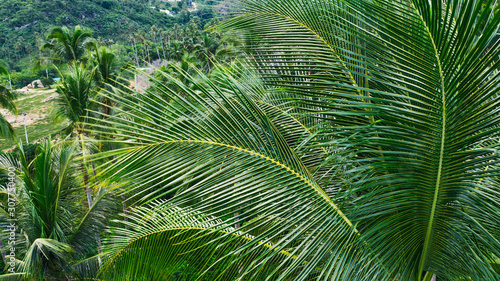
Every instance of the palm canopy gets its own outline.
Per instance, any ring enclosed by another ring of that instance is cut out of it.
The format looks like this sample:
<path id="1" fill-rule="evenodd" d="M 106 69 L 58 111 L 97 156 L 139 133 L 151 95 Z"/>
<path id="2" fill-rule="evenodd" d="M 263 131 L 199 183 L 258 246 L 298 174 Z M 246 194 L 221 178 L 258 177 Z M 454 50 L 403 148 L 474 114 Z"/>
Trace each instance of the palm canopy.
<path id="1" fill-rule="evenodd" d="M 50 139 L 42 142 L 37 148 L 34 159 L 31 163 L 25 158 L 25 154 L 21 143 L 19 159 L 6 155 L 0 155 L 0 172 L 15 171 L 15 178 L 16 196 L 7 196 L 9 191 L 6 186 L 0 186 L 0 197 L 4 203 L 1 208 L 0 216 L 3 226 L 15 220 L 16 228 L 16 274 L 8 274 L 0 275 L 1 280 L 29 280 L 66 279 L 70 276 L 79 276 L 78 268 L 73 266 L 73 261 L 95 254 L 96 244 L 93 234 L 96 227 L 102 227 L 104 214 L 111 216 L 113 212 L 113 206 L 103 192 L 99 192 L 93 208 L 89 210 L 85 207 L 85 197 L 83 191 L 83 185 L 76 159 L 82 152 L 77 142 L 52 144 Z M 8 236 L 2 235 L 4 245 L 8 245 Z M 6 204 L 15 199 L 15 208 L 11 208 L 13 204 Z"/>
<path id="2" fill-rule="evenodd" d="M 70 63 L 74 61 L 79 60 L 85 55 L 85 49 L 96 46 L 93 40 L 91 31 L 85 29 L 80 26 L 76 26 L 71 32 L 67 27 L 53 27 L 48 33 L 46 38 L 47 42 L 40 49 L 50 51 L 54 59 L 64 63 L 66 62 Z"/>
<path id="3" fill-rule="evenodd" d="M 89 65 L 94 67 L 95 71 L 94 77 L 96 81 L 95 86 L 96 97 L 102 104 L 100 110 L 106 114 L 110 114 L 112 105 L 110 101 L 104 97 L 101 97 L 98 93 L 106 89 L 111 90 L 116 87 L 121 88 L 127 87 L 128 83 L 126 79 L 122 77 L 123 73 L 130 68 L 131 64 L 120 65 L 116 56 L 111 50 L 105 47 L 98 48 L 86 58 Z"/>
<path id="4" fill-rule="evenodd" d="M 182 88 L 183 96 L 160 84 L 156 86 L 168 100 L 151 91 L 128 98 L 108 94 L 123 106 L 122 114 L 106 121 L 117 129 L 112 139 L 125 145 L 122 149 L 101 156 L 118 156 L 105 173 L 112 180 L 132 179 L 127 185 L 131 196 L 146 202 L 162 197 L 178 208 L 190 208 L 215 224 L 207 227 L 205 219 L 197 222 L 199 232 L 184 239 L 181 247 L 192 244 L 192 248 L 182 250 L 183 256 L 209 249 L 218 251 L 211 266 L 185 261 L 213 280 L 218 278 L 262 280 L 262 272 L 268 280 L 421 280 L 435 274 L 443 280 L 500 280 L 498 261 L 500 254 L 500 194 L 498 190 L 500 117 L 498 100 L 500 41 L 492 41 L 500 24 L 499 9 L 484 9 L 481 1 L 437 0 L 388 1 L 348 0 L 272 0 L 264 1 L 244 0 L 243 14 L 223 24 L 221 28 L 237 30 L 244 34 L 253 68 L 259 77 L 225 74 L 213 80 L 193 81 L 197 90 L 190 90 L 172 76 L 164 75 Z M 158 255 L 145 255 L 141 263 L 121 262 L 114 276 L 130 276 L 137 268 Z M 159 251 L 168 235 L 147 245 Z M 230 236 L 254 235 L 243 244 Z M 173 249 L 173 245 L 164 247 L 163 257 Z M 240 224 L 242 229 L 228 230 L 228 226 Z M 130 249 L 139 252 L 150 248 L 139 246 Z M 221 234 L 215 238 L 202 235 L 207 228 L 210 235 Z M 498 5 L 496 1 L 488 0 L 485 7 Z M 190 216 L 180 213 L 176 219 Z M 153 266 L 147 270 L 162 270 Z M 268 242 L 270 248 L 261 249 Z"/>
<path id="5" fill-rule="evenodd" d="M 77 129 L 80 133 L 83 132 L 82 122 L 87 121 L 88 111 L 92 106 L 91 98 L 94 96 L 96 91 L 94 78 L 97 67 L 91 68 L 82 63 L 76 63 L 76 64 L 69 66 L 65 74 L 60 73 L 62 85 L 57 87 L 57 92 L 60 96 L 56 99 L 55 116 L 60 117 L 67 118 L 69 124 L 67 130 Z"/>
<path id="6" fill-rule="evenodd" d="M 243 85 L 234 80 L 222 85 L 204 85 L 186 73 L 187 77 L 197 90 L 188 87 L 167 73 L 162 74 L 182 89 L 182 93 L 175 92 L 161 83 L 153 90 L 131 97 L 110 93 L 109 98 L 133 111 L 122 111 L 93 127 L 103 127 L 100 132 L 129 145 L 119 151 L 132 154 L 109 152 L 96 157 L 119 156 L 106 170 L 104 179 L 115 180 L 128 177 L 135 173 L 134 181 L 126 184 L 125 192 L 136 195 L 130 199 L 145 202 L 177 193 L 169 204 L 183 205 L 187 202 L 198 202 L 192 209 L 201 216 L 228 217 L 228 220 L 202 227 L 195 222 L 187 228 L 201 229 L 216 237 L 208 240 L 227 239 L 229 251 L 221 253 L 217 249 L 220 245 L 215 243 L 207 252 L 217 251 L 215 261 L 218 265 L 217 270 L 210 270 L 210 262 L 196 268 L 210 280 L 236 277 L 239 270 L 234 269 L 235 265 L 253 278 L 284 276 L 290 278 L 298 276 L 318 275 L 318 264 L 346 267 L 347 260 L 329 260 L 326 256 L 334 252 L 365 262 L 337 274 L 343 277 L 353 276 L 356 271 L 363 272 L 367 278 L 380 275 L 362 267 L 374 259 L 366 254 L 362 244 L 356 242 L 357 232 L 352 223 L 315 180 L 323 170 L 315 169 L 319 162 L 316 150 L 293 150 L 280 131 L 292 126 L 295 130 L 288 132 L 290 144 L 307 131 L 290 118 L 275 116 L 283 111 L 266 102 L 262 105 L 274 114 L 267 116 L 245 92 L 252 91 L 256 99 L 265 94 L 259 87 L 254 88 Z M 133 253 L 152 247 L 145 258 L 165 257 L 177 249 L 165 246 L 144 244 L 142 240 L 119 243 L 125 249 L 119 248 L 112 239 L 109 246 L 110 263 L 118 261 L 114 258 L 122 252 Z M 113 272 L 104 272 L 106 279 L 122 280 L 137 275 L 139 271 L 163 270 L 159 265 L 145 260 L 140 263 L 130 263 L 106 266 Z M 137 236 L 159 243 L 170 236 L 164 234 L 172 231 L 171 222 L 167 220 L 163 225 L 146 224 L 145 235 Z M 236 240 L 239 245 L 257 249 L 263 253 L 260 259 L 250 260 L 256 253 L 252 251 L 235 260 L 231 258 L 239 249 L 230 244 Z M 239 238 L 272 224 L 273 218 L 281 218 L 288 221 L 277 229 L 278 224 L 252 239 Z M 320 240 L 332 235 L 325 232 L 329 226 L 336 229 L 335 242 L 324 246 Z M 237 234 L 235 228 L 227 229 L 235 220 L 246 222 L 244 232 Z M 179 221 L 189 220 L 190 213 L 177 212 Z M 294 270 L 276 271 L 276 265 L 283 269 L 285 264 L 296 266 Z M 201 244 L 189 242 L 187 249 L 195 250 Z M 119 131 L 110 133 L 105 131 L 111 124 Z M 277 244 L 259 247 L 263 242 L 271 240 Z M 291 248 L 293 253 L 282 254 L 282 250 Z M 221 79 L 233 79 L 228 75 L 221 75 Z M 198 223 L 214 220 L 207 217 Z M 316 259 L 314 263 L 305 260 L 309 258 Z M 126 237 L 115 236 L 122 242 Z M 254 195 L 245 199 L 246 193 Z M 304 164 L 300 158 L 309 160 Z M 265 203 L 270 206 L 260 209 Z M 152 231 L 149 227 L 161 228 Z M 148 184 L 151 179 L 157 183 Z M 273 122 L 269 118 L 279 118 Z M 304 220 L 315 217 L 313 221 Z"/>

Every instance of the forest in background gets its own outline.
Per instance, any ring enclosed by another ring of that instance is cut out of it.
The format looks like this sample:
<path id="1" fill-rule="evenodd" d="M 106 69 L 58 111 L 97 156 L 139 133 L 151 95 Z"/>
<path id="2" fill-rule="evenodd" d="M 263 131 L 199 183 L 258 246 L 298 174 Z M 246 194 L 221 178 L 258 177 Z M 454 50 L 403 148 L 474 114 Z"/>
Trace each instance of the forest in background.
<path id="1" fill-rule="evenodd" d="M 116 49 L 121 60 L 126 62 L 134 59 L 134 46 L 130 45 L 135 40 L 137 44 L 141 43 L 143 47 L 152 52 L 150 60 L 154 58 L 155 48 L 147 45 L 154 45 L 153 33 L 157 30 L 159 39 L 164 31 L 176 29 L 188 24 L 192 20 L 196 21 L 201 29 L 217 16 L 216 10 L 228 12 L 227 5 L 220 1 L 202 0 L 195 1 L 194 7 L 190 0 L 175 2 L 128 0 L 77 0 L 73 1 L 59 0 L 52 1 L 42 0 L 4 0 L 0 6 L 0 60 L 10 70 L 14 86 L 20 88 L 37 79 L 42 79 L 48 75 L 44 69 L 33 69 L 34 62 L 44 56 L 39 48 L 44 41 L 47 30 L 54 26 L 67 26 L 72 27 L 79 25 L 90 29 L 101 46 L 107 46 Z M 57 71 L 49 66 L 48 71 L 51 78 L 57 76 Z M 170 11 L 170 15 L 163 11 Z"/>
<path id="2" fill-rule="evenodd" d="M 7 58 L 0 60 L 0 65 L 8 71 L 10 75 L 0 75 L 0 84 L 10 86 L 20 94 L 17 102 L 19 111 L 17 117 L 13 115 L 15 111 L 10 113 L 4 109 L 1 113 L 12 123 L 18 136 L 25 135 L 26 142 L 34 142 L 48 135 L 57 135 L 63 127 L 62 120 L 55 120 L 53 114 L 53 106 L 50 100 L 53 96 L 57 79 L 62 78 L 61 74 L 66 72 L 65 62 L 76 58 L 60 57 L 60 53 L 55 54 L 50 43 L 53 39 L 53 34 L 65 34 L 71 38 L 73 33 L 78 30 L 84 37 L 77 39 L 83 42 L 86 37 L 91 41 L 91 45 L 81 46 L 76 56 L 87 62 L 93 60 L 93 51 L 100 48 L 105 48 L 107 53 L 111 53 L 112 59 L 110 73 L 119 74 L 123 81 L 132 82 L 130 87 L 134 88 L 147 86 L 149 78 L 142 76 L 135 80 L 132 72 L 125 70 L 135 67 L 148 69 L 148 73 L 152 73 L 151 65 L 165 71 L 171 71 L 170 65 L 180 65 L 184 70 L 192 72 L 194 67 L 199 68 L 208 74 L 213 68 L 213 60 L 223 63 L 231 63 L 239 53 L 241 43 L 235 34 L 227 33 L 223 34 L 214 30 L 207 30 L 220 22 L 220 16 L 213 14 L 206 18 L 201 18 L 196 15 L 203 5 L 185 1 L 174 2 L 170 4 L 169 8 L 176 7 L 186 9 L 173 16 L 167 16 L 174 20 L 171 26 L 152 25 L 131 33 L 122 41 L 99 37 L 97 32 L 89 26 L 80 25 L 74 26 L 50 26 L 47 30 L 43 30 L 37 34 L 35 49 L 30 52 L 22 53 L 20 49 L 15 55 L 21 59 L 12 61 Z M 13 139 L 5 139 L 0 145 L 0 150 L 9 151 L 16 147 Z M 27 85 L 39 80 L 43 88 L 39 92 L 35 89 L 27 89 Z M 187 12 L 189 16 L 189 22 L 179 21 L 182 12 Z M 24 119 L 28 120 L 26 131 L 19 121 Z M 60 33 L 53 31 L 59 28 L 68 29 Z M 166 3 L 161 3 L 157 8 L 166 8 Z M 75 43 L 66 42 L 67 48 Z"/>

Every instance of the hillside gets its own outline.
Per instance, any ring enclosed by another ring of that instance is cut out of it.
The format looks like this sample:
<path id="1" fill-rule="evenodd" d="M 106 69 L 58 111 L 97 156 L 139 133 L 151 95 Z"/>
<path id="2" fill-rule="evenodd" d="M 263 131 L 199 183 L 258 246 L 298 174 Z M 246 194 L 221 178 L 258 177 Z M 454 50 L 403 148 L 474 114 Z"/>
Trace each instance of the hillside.
<path id="1" fill-rule="evenodd" d="M 19 114 L 17 116 L 9 112 L 4 109 L 0 109 L 0 114 L 4 114 L 6 119 L 12 124 L 16 132 L 17 139 L 25 144 L 26 135 L 28 136 L 28 141 L 32 143 L 46 136 L 57 133 L 65 127 L 65 122 L 60 123 L 54 122 L 49 116 L 53 108 L 53 98 L 55 95 L 55 87 L 51 88 L 47 88 L 32 90 L 28 92 L 19 92 L 20 95 L 16 102 Z M 0 151 L 7 151 L 13 149 L 16 145 L 13 140 L 5 140 L 0 137 Z M 26 123 L 26 133 L 24 127 Z M 24 116 L 21 114 L 23 113 L 27 114 Z"/>
<path id="2" fill-rule="evenodd" d="M 0 59 L 8 62 L 11 66 L 19 71 L 24 65 L 20 62 L 25 58 L 38 54 L 37 41 L 44 38 L 45 32 L 52 26 L 70 26 L 81 25 L 92 29 L 95 38 L 101 38 L 110 42 L 125 42 L 131 33 L 145 31 L 149 31 L 153 25 L 159 28 L 168 29 L 176 23 L 182 24 L 187 22 L 194 16 L 206 21 L 213 17 L 215 1 L 197 1 L 195 10 L 191 5 L 191 1 L 185 0 L 177 2 L 125 0 L 2 0 L 0 7 Z"/>

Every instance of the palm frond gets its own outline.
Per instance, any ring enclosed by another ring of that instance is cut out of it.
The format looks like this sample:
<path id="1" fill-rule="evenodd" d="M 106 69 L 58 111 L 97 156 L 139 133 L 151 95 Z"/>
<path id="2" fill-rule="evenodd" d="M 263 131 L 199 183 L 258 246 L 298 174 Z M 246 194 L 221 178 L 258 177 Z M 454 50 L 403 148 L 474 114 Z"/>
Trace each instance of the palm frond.
<path id="1" fill-rule="evenodd" d="M 269 217 L 278 216 L 286 218 L 287 224 L 272 226 L 247 247 L 255 246 L 258 241 L 278 241 L 265 254 L 257 256 L 252 266 L 243 267 L 242 271 L 249 271 L 250 276 L 258 276 L 276 254 L 285 249 L 293 249 L 290 256 L 286 257 L 270 276 L 282 278 L 309 278 L 313 276 L 333 276 L 337 278 L 352 278 L 356 273 L 363 272 L 366 279 L 375 278 L 384 279 L 385 270 L 375 271 L 366 266 L 374 261 L 364 243 L 360 242 L 355 226 L 343 213 L 337 202 L 330 198 L 316 182 L 313 176 L 274 124 L 251 97 L 264 95 L 257 93 L 251 94 L 247 91 L 257 91 L 260 87 L 248 88 L 228 74 L 224 75 L 225 89 L 219 88 L 200 73 L 203 83 L 186 74 L 197 90 L 188 89 L 182 82 L 163 72 L 164 77 L 182 89 L 182 95 L 158 83 L 153 90 L 127 97 L 114 93 L 108 93 L 108 98 L 124 106 L 120 116 L 112 116 L 104 121 L 103 129 L 112 125 L 115 130 L 112 141 L 122 143 L 125 147 L 117 151 L 100 154 L 96 159 L 117 155 L 116 159 L 106 165 L 103 175 L 111 181 L 126 181 L 126 194 L 145 202 L 172 195 L 172 203 L 183 205 L 195 204 L 194 211 L 223 219 L 225 225 L 247 222 L 258 216 Z M 260 220 L 245 224 L 247 229 L 242 234 L 269 222 Z M 353 260 L 357 260 L 355 266 L 346 266 Z M 110 135 L 104 129 L 100 133 Z"/>
<path id="2" fill-rule="evenodd" d="M 253 257 L 264 254 L 274 246 L 270 244 L 260 242 L 251 247 L 247 246 L 255 237 L 243 234 L 232 227 L 228 226 L 223 227 L 221 220 L 208 217 L 191 210 L 173 206 L 167 201 L 155 201 L 150 204 L 137 208 L 127 215 L 128 221 L 119 221 L 127 225 L 128 229 L 114 227 L 111 231 L 111 235 L 105 243 L 106 247 L 106 262 L 99 277 L 109 280 L 123 280 L 133 276 L 138 280 L 157 280 L 177 278 L 187 278 L 191 279 L 202 278 L 212 280 L 229 280 L 251 273 L 245 272 L 245 268 L 254 263 Z M 273 275 L 275 267 L 292 255 L 285 251 L 279 251 L 275 256 L 267 261 L 265 266 L 251 278 L 264 279 Z M 289 277 L 293 279 L 295 273 Z M 143 272 L 148 272 L 147 277 Z M 292 260 L 297 257 L 293 255 Z"/>
<path id="3" fill-rule="evenodd" d="M 345 214 L 357 224 L 363 236 L 380 254 L 380 261 L 392 268 L 405 280 L 419 280 L 425 270 L 451 280 L 473 279 L 496 280 L 500 278 L 490 265 L 492 255 L 499 256 L 499 231 L 488 222 L 498 220 L 498 211 L 476 205 L 482 198 L 486 205 L 497 206 L 487 181 L 498 173 L 498 137 L 499 132 L 498 95 L 500 42 L 491 40 L 499 28 L 500 16 L 498 9 L 482 9 L 482 1 L 353 1 L 293 1 L 283 0 L 259 1 L 247 0 L 245 4 L 246 13 L 224 24 L 223 28 L 235 28 L 245 32 L 248 47 L 256 61 L 255 66 L 267 84 L 282 87 L 293 94 L 282 99 L 292 100 L 305 116 L 316 119 L 321 126 L 319 143 L 347 157 L 331 157 L 330 165 L 353 165 L 347 172 L 348 190 L 354 200 Z M 486 1 L 486 7 L 498 5 L 497 1 Z"/>

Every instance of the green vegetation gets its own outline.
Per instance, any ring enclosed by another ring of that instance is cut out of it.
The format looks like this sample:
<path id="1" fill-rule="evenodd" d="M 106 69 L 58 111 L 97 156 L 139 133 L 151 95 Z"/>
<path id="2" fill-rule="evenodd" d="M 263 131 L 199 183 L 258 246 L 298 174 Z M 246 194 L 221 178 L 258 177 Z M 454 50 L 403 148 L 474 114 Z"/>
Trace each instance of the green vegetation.
<path id="1" fill-rule="evenodd" d="M 24 153 L 20 153 L 20 187 L 16 198 L 17 207 L 14 211 L 17 219 L 16 223 L 19 233 L 18 240 L 24 239 L 28 242 L 16 244 L 17 250 L 24 253 L 24 259 L 18 260 L 16 264 L 29 280 L 60 280 L 73 273 L 72 266 L 74 257 L 80 257 L 86 253 L 96 254 L 97 245 L 95 238 L 95 229 L 104 223 L 103 218 L 108 215 L 105 211 L 111 207 L 103 201 L 95 202 L 96 207 L 89 209 L 83 204 L 75 204 L 85 202 L 84 193 L 81 192 L 81 180 L 79 168 L 74 160 L 81 152 L 75 144 L 58 147 L 53 147 L 49 139 L 38 145 L 32 165 L 25 159 Z M 4 157 L 1 161 L 5 163 L 15 163 L 15 160 Z M 6 197 L 6 192 L 2 191 L 2 197 Z M 20 150 L 24 151 L 21 145 Z"/>
<path id="2" fill-rule="evenodd" d="M 14 113 L 17 113 L 17 109 L 14 103 L 15 98 L 15 94 L 12 90 L 12 87 L 10 86 L 0 84 L 0 106 Z M 14 136 L 14 132 L 13 128 L 5 118 L 0 114 L 0 136 L 11 138 Z M 8 71 L 4 66 L 0 64 L 0 75 L 9 77 L 10 75 Z"/>
<path id="3" fill-rule="evenodd" d="M 197 10 L 189 12 L 189 7 L 186 0 L 176 3 L 157 1 L 121 0 L 55 0 L 3 0 L 0 6 L 0 58 L 7 62 L 16 73 L 29 68 L 39 55 L 39 45 L 45 38 L 46 33 L 51 27 L 60 26 L 74 26 L 79 25 L 90 29 L 101 44 L 108 45 L 117 44 L 124 45 L 130 35 L 134 33 L 149 32 L 153 26 L 166 30 L 172 27 L 175 23 L 186 24 L 193 18 L 199 18 L 204 24 L 216 15 L 212 3 L 206 4 L 202 1 L 197 2 Z M 172 10 L 175 16 L 169 15 L 159 9 Z"/>
<path id="4" fill-rule="evenodd" d="M 55 73 L 61 80 L 54 89 L 31 90 L 14 101 L 19 112 L 39 113 L 43 124 L 30 125 L 45 136 L 38 144 L 18 145 L 13 152 L 0 154 L 0 227 L 7 228 L 0 237 L 0 280 L 346 280 L 417 281 L 500 280 L 500 96 L 500 6 L 496 0 L 473 1 L 451 0 L 265 0 L 241 0 L 241 14 L 224 21 L 190 15 L 212 1 L 167 3 L 162 1 L 90 1 L 82 2 L 124 15 L 134 7 L 139 16 L 166 8 L 174 12 L 169 29 L 155 24 L 141 31 L 130 32 L 125 42 L 108 42 L 84 25 L 50 27 L 31 69 L 39 75 Z M 14 102 L 8 78 L 12 64 L 0 71 L 7 104 Z M 13 126 L 22 142 L 21 126 Z"/>

